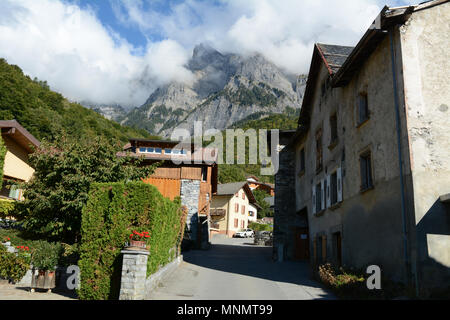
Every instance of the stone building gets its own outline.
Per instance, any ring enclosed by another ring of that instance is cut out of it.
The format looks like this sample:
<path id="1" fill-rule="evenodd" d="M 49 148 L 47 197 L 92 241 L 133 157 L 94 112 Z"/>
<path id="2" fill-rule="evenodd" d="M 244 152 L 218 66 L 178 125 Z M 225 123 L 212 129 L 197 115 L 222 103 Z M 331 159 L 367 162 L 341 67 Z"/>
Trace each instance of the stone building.
<path id="1" fill-rule="evenodd" d="M 313 267 L 325 262 L 360 268 L 373 264 L 379 265 L 384 274 L 392 279 L 415 286 L 421 292 L 450 284 L 450 210 L 449 206 L 450 180 L 450 77 L 450 3 L 446 1 L 430 1 L 414 6 L 393 8 L 385 7 L 355 47 L 319 44 L 315 45 L 297 131 L 280 154 L 280 169 L 276 178 L 274 252 L 283 248 L 286 258 L 308 257 Z M 306 235 L 299 232 L 299 217 L 303 217 Z M 283 199 L 277 199 L 280 193 L 287 192 L 294 185 L 294 196 L 282 195 Z"/>
<path id="2" fill-rule="evenodd" d="M 185 236 L 191 240 L 196 247 L 206 247 L 209 242 L 210 204 L 212 199 L 212 195 L 217 189 L 217 149 L 201 148 L 196 149 L 193 143 L 182 143 L 178 141 L 151 140 L 145 139 L 130 139 L 129 143 L 124 146 L 123 152 L 119 152 L 117 156 L 123 156 L 127 154 L 137 157 L 143 157 L 144 163 L 149 164 L 159 163 L 154 173 L 143 181 L 157 187 L 163 196 L 170 198 L 180 197 L 182 205 L 187 207 L 188 211 Z"/>

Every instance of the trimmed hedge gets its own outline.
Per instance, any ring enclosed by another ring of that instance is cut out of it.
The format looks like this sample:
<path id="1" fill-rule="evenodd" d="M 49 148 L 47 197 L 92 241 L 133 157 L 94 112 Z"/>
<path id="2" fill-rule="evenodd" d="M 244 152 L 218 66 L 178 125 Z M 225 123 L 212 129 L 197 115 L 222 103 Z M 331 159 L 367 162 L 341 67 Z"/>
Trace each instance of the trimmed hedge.
<path id="1" fill-rule="evenodd" d="M 82 212 L 81 239 L 79 267 L 80 267 L 81 284 L 78 293 L 80 299 L 91 300 L 117 299 L 120 289 L 120 284 L 122 257 L 120 253 L 132 230 L 149 231 L 151 236 L 146 242 L 150 247 L 150 255 L 148 261 L 147 272 L 148 276 L 175 258 L 181 243 L 180 231 L 184 229 L 184 216 L 179 199 L 172 201 L 162 196 L 156 187 L 142 182 L 130 182 L 126 183 L 96 183 L 91 186 L 88 201 Z"/>

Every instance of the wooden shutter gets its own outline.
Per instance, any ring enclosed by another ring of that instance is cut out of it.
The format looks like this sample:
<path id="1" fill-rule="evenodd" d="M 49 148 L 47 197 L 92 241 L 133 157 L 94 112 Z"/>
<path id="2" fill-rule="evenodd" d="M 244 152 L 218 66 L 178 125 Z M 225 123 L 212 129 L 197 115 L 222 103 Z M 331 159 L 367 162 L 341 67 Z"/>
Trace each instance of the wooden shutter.
<path id="1" fill-rule="evenodd" d="M 322 262 L 325 263 L 326 263 L 327 253 L 327 239 L 326 235 L 323 235 L 322 238 Z"/>
<path id="2" fill-rule="evenodd" d="M 326 179 L 327 183 L 326 192 L 326 202 L 327 208 L 331 206 L 331 177 L 329 174 Z"/>
<path id="3" fill-rule="evenodd" d="M 316 192 L 315 187 L 316 189 L 315 183 L 312 188 L 312 212 L 313 214 L 316 213 Z"/>
<path id="4" fill-rule="evenodd" d="M 324 183 L 324 179 L 322 179 L 321 182 L 321 208 L 322 210 L 325 209 L 325 196 Z"/>
<path id="5" fill-rule="evenodd" d="M 342 202 L 343 200 L 343 189 L 342 174 L 342 170 L 340 166 L 337 170 L 337 200 L 338 202 Z"/>

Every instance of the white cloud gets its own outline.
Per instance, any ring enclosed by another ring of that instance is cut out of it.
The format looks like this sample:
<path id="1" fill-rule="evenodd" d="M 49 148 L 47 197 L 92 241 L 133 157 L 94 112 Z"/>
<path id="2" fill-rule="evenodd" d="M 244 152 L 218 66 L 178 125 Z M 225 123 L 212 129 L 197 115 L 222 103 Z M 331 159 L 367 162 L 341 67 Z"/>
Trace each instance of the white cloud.
<path id="1" fill-rule="evenodd" d="M 250 54 L 254 52 L 261 53 L 281 67 L 294 73 L 302 73 L 307 72 L 314 42 L 325 42 L 346 45 L 354 45 L 382 8 L 381 0 L 345 0 L 341 1 L 319 0 L 222 0 L 216 7 L 208 1 L 187 0 L 181 3 L 171 5 L 171 14 L 163 14 L 153 10 L 145 10 L 144 0 L 136 1 L 127 0 L 122 2 L 114 2 L 115 11 L 123 24 L 130 26 L 137 26 L 143 33 L 150 34 L 158 33 L 181 44 L 186 48 L 192 49 L 194 45 L 200 42 L 207 42 L 221 51 Z"/>
<path id="2" fill-rule="evenodd" d="M 99 103 L 117 103 L 125 105 L 140 105 L 147 99 L 152 90 L 165 81 L 176 79 L 188 81 L 191 75 L 183 66 L 190 55 L 182 47 L 172 40 L 168 40 L 148 45 L 144 56 L 135 56 L 131 53 L 136 50 L 127 41 L 112 33 L 102 25 L 91 10 L 81 10 L 78 6 L 65 4 L 55 0 L 23 0 L 11 2 L 3 0 L 0 6 L 0 56 L 6 58 L 8 62 L 19 65 L 25 73 L 48 81 L 51 87 L 73 100 L 87 100 Z"/>
<path id="3" fill-rule="evenodd" d="M 128 27 L 140 30 L 147 38 L 147 44 L 139 48 L 134 47 L 119 35 L 101 23 L 92 9 L 82 9 L 61 0 L 0 0 L 0 56 L 5 58 L 11 63 L 17 64 L 28 74 L 48 81 L 51 87 L 73 100 L 88 100 L 98 103 L 118 103 L 124 105 L 141 105 L 157 86 L 172 80 L 192 81 L 192 74 L 184 68 L 195 45 L 201 42 L 207 42 L 221 51 L 248 54 L 259 52 L 278 65 L 293 73 L 304 73 L 308 71 L 313 43 L 320 42 L 347 45 L 354 45 L 371 23 L 384 4 L 381 0 L 344 0 L 340 1 L 320 0 L 221 0 L 213 5 L 211 1 L 190 0 L 170 5 L 169 14 L 153 10 L 149 0 L 110 0 L 117 19 Z M 411 0 L 398 0 L 397 4 L 409 4 Z M 165 2 L 155 1 L 160 5 Z"/>

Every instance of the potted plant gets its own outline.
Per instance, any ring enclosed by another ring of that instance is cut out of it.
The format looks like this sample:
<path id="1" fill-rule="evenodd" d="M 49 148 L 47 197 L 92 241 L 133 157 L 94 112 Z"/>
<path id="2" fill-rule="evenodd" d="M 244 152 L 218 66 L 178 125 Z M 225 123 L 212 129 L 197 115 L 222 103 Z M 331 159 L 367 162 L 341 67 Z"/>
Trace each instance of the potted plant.
<path id="1" fill-rule="evenodd" d="M 146 248 L 146 244 L 145 240 L 148 238 L 150 238 L 149 232 L 145 231 L 143 232 L 139 232 L 135 230 L 133 230 L 133 231 L 129 236 L 129 247 L 133 247 Z"/>
<path id="2" fill-rule="evenodd" d="M 49 293 L 55 286 L 55 272 L 58 261 L 59 254 L 57 245 L 49 243 L 44 241 L 40 241 L 35 248 L 32 253 L 31 257 L 32 271 L 31 292 L 34 292 L 34 288 L 47 289 Z"/>

